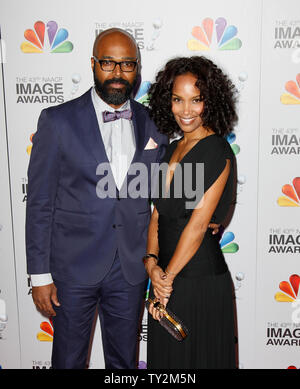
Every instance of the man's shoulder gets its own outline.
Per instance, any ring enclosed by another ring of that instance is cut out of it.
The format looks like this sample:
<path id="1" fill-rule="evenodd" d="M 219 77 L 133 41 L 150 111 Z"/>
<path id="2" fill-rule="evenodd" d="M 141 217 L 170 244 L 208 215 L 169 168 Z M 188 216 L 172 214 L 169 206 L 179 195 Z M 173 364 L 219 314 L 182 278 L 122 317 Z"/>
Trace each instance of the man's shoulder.
<path id="1" fill-rule="evenodd" d="M 131 108 L 135 111 L 145 115 L 150 119 L 149 113 L 149 109 L 144 105 L 133 99 L 130 99 Z"/>
<path id="2" fill-rule="evenodd" d="M 88 102 L 89 98 L 91 101 L 91 89 L 90 89 L 80 96 L 71 100 L 65 102 L 58 105 L 52 106 L 45 108 L 45 111 L 51 115 L 52 114 L 65 114 L 75 109 L 76 110 Z"/>
<path id="3" fill-rule="evenodd" d="M 150 116 L 148 107 L 136 101 L 137 100 L 130 99 L 130 102 L 131 108 L 135 116 L 141 120 L 145 123 L 146 123 L 147 127 L 152 127 L 156 130 L 156 126 L 154 122 L 151 118 Z"/>

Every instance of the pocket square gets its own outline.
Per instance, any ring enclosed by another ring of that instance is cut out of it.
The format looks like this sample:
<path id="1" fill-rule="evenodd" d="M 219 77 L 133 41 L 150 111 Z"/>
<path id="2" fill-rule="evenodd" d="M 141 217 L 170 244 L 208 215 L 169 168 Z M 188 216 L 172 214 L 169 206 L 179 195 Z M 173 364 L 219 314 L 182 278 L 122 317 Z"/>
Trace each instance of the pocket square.
<path id="1" fill-rule="evenodd" d="M 144 149 L 144 150 L 148 150 L 157 148 L 158 146 L 156 142 L 150 137 L 147 144 Z"/>

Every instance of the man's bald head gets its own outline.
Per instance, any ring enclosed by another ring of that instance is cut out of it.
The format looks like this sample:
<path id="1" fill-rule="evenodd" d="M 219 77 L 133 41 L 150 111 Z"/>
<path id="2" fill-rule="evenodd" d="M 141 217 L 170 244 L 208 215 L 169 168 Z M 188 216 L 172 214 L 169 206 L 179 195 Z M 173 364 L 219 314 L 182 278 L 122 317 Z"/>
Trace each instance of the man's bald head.
<path id="1" fill-rule="evenodd" d="M 140 70 L 139 61 L 139 53 L 137 44 L 131 35 L 125 31 L 117 28 L 113 28 L 101 32 L 96 38 L 93 49 L 93 56 L 91 59 L 91 65 L 93 70 L 94 76 L 95 87 L 98 94 L 105 102 L 115 108 L 117 108 L 130 98 L 130 96 L 136 85 L 138 80 Z M 103 64 L 110 66 L 112 70 L 103 69 Z M 131 67 L 132 70 L 127 70 Z"/>
<path id="2" fill-rule="evenodd" d="M 136 58 L 139 58 L 139 50 L 136 42 L 132 36 L 132 35 L 127 32 L 127 31 L 117 28 L 112 28 L 102 31 L 96 38 L 93 47 L 93 56 L 97 57 L 101 44 L 105 43 L 109 40 L 113 45 L 113 42 L 119 42 L 130 47 L 135 47 L 136 53 Z"/>

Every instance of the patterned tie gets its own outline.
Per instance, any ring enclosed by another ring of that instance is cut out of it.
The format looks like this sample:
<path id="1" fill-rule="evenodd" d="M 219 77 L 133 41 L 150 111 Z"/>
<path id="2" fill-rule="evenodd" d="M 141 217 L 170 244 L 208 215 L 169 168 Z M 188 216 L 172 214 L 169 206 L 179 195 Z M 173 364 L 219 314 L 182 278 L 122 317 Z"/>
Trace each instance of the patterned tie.
<path id="1" fill-rule="evenodd" d="M 111 111 L 106 111 L 102 112 L 103 120 L 104 123 L 112 121 L 114 121 L 121 118 L 129 120 L 132 118 L 132 112 L 130 109 L 126 109 L 128 110 L 109 112 Z"/>

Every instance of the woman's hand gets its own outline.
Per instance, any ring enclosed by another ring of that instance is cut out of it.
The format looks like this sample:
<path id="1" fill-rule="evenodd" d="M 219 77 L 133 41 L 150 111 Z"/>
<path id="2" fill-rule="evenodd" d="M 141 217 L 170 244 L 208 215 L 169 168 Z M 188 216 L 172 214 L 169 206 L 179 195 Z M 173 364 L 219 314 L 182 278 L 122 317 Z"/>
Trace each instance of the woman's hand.
<path id="1" fill-rule="evenodd" d="M 145 266 L 147 272 L 151 280 L 153 287 L 154 294 L 156 298 L 156 300 L 166 307 L 172 292 L 173 288 L 172 286 L 174 278 L 170 274 L 166 274 L 161 268 L 161 267 L 157 265 L 155 261 L 150 258 L 147 262 Z M 155 320 L 160 320 L 162 314 L 150 304 L 149 308 L 149 312 Z"/>
<path id="2" fill-rule="evenodd" d="M 159 321 L 163 316 L 163 313 L 158 310 L 160 309 L 155 308 L 153 303 L 151 303 L 149 307 L 149 312 L 152 316 L 154 319 Z M 155 301 L 161 304 L 166 308 L 166 306 L 168 302 L 169 299 L 164 298 L 162 301 L 156 298 Z"/>
<path id="3" fill-rule="evenodd" d="M 156 299 L 154 300 L 157 301 L 163 305 L 166 309 L 167 304 L 168 304 L 171 293 L 167 296 L 163 295 L 162 296 L 154 286 L 153 291 Z M 151 304 L 149 308 L 149 311 L 152 316 L 155 320 L 160 320 L 163 316 L 163 314 Z M 174 278 L 173 278 L 165 273 L 163 274 L 167 277 L 165 277 L 169 283 L 173 283 Z"/>
<path id="4" fill-rule="evenodd" d="M 220 225 L 221 224 L 211 223 L 208 225 L 208 229 L 209 228 L 213 230 L 212 233 L 214 235 L 218 234 L 219 233 Z"/>
<path id="5" fill-rule="evenodd" d="M 162 315 L 159 311 L 159 310 L 155 308 L 153 303 L 151 303 L 149 307 L 149 310 L 148 310 L 151 315 L 152 315 L 153 319 L 160 321 L 159 320 L 161 319 Z M 156 299 L 155 301 L 159 302 L 161 302 Z"/>
<path id="6" fill-rule="evenodd" d="M 148 274 L 151 279 L 151 280 L 156 297 L 160 299 L 161 300 L 165 298 L 169 298 L 173 289 L 172 286 L 173 280 L 170 279 L 161 268 L 157 265 L 151 267 L 151 269 Z"/>

